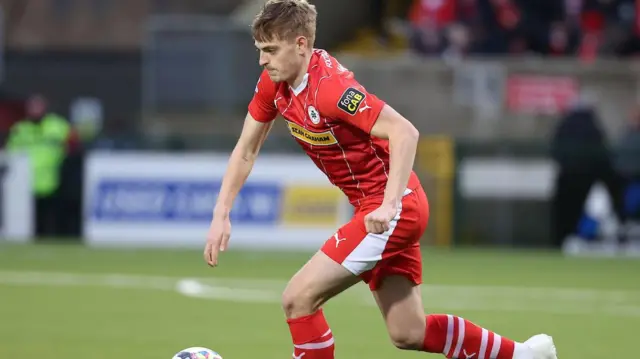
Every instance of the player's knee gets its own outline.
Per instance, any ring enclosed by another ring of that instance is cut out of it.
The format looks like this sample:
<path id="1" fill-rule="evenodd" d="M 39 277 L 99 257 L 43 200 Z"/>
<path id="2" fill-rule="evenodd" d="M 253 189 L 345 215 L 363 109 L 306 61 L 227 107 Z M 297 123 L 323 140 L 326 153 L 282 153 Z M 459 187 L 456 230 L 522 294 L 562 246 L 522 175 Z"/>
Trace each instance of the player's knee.
<path id="1" fill-rule="evenodd" d="M 317 300 L 310 289 L 303 287 L 289 286 L 284 290 L 282 297 L 282 306 L 287 318 L 295 318 L 311 314 L 317 310 Z"/>
<path id="2" fill-rule="evenodd" d="M 389 328 L 389 334 L 391 341 L 395 347 L 404 350 L 422 350 L 423 345 L 425 337 L 424 328 L 418 328 L 398 327 L 396 328 Z"/>

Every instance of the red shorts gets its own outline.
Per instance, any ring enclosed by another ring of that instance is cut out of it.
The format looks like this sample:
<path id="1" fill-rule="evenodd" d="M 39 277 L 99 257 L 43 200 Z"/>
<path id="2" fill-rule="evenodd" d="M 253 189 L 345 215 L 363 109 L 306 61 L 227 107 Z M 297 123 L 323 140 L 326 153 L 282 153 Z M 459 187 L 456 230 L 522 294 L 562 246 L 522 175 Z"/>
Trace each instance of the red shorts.
<path id="1" fill-rule="evenodd" d="M 366 231 L 364 221 L 366 215 L 379 207 L 382 199 L 361 205 L 356 211 L 352 220 L 340 228 L 336 234 L 326 241 L 321 250 L 335 261 L 343 266 L 355 275 L 360 276 L 369 286 L 372 291 L 377 290 L 385 276 L 394 275 L 403 275 L 416 284 L 422 284 L 422 266 L 420 246 L 420 239 L 426 229 L 429 216 L 429 208 L 426 195 L 422 187 L 413 190 L 407 190 L 404 195 L 397 215 L 390 223 L 390 229 L 383 234 L 373 234 Z"/>

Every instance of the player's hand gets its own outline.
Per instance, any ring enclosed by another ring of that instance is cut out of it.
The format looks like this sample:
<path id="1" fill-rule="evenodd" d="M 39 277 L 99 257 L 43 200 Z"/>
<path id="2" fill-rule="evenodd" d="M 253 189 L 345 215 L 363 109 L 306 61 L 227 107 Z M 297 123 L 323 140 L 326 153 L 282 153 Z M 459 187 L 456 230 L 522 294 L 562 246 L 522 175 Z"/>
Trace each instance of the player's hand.
<path id="1" fill-rule="evenodd" d="M 211 223 L 208 233 L 206 246 L 204 252 L 204 258 L 208 265 L 213 267 L 218 265 L 218 256 L 220 251 L 225 251 L 228 245 L 231 232 L 231 223 L 228 215 L 215 215 Z"/>
<path id="2" fill-rule="evenodd" d="M 397 207 L 392 205 L 383 204 L 378 208 L 365 216 L 364 220 L 365 222 L 365 227 L 368 233 L 381 234 L 389 230 L 390 228 L 390 223 L 397 214 Z"/>

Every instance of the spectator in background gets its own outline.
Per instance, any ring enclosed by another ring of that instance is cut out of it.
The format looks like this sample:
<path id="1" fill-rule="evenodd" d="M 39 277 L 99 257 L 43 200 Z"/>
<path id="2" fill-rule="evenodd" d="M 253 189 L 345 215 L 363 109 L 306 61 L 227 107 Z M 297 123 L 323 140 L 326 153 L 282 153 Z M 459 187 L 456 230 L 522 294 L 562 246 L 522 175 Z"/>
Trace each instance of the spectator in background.
<path id="1" fill-rule="evenodd" d="M 478 0 L 478 7 L 482 23 L 485 29 L 480 40 L 482 53 L 506 53 L 519 54 L 531 52 L 547 55 L 565 55 L 574 52 L 578 42 L 578 33 L 570 31 L 563 0 L 538 0 L 534 1 L 520 0 Z"/>
<path id="2" fill-rule="evenodd" d="M 61 215 L 65 215 L 58 207 L 58 193 L 61 167 L 67 153 L 68 143 L 72 133 L 71 128 L 66 119 L 56 114 L 48 112 L 48 105 L 46 99 L 40 95 L 34 95 L 27 100 L 26 107 L 26 118 L 16 123 L 11 127 L 6 146 L 8 151 L 26 153 L 30 160 L 32 171 L 32 182 L 36 208 L 36 235 L 41 236 L 54 236 L 58 234 L 56 229 Z"/>
<path id="3" fill-rule="evenodd" d="M 564 55 L 572 52 L 571 39 L 567 30 L 567 25 L 565 22 L 565 9 L 563 1 L 559 0 L 537 0 L 533 1 L 523 0 L 516 0 L 515 2 L 520 9 L 522 16 L 521 30 L 526 40 L 528 51 L 548 55 Z"/>
<path id="4" fill-rule="evenodd" d="M 521 10 L 514 0 L 477 0 L 480 19 L 484 29 L 482 36 L 478 39 L 482 53 L 489 54 L 519 53 L 524 51 L 526 47 L 526 43 L 522 29 L 522 15 Z"/>
<path id="5" fill-rule="evenodd" d="M 371 13 L 372 27 L 375 32 L 378 41 L 381 45 L 386 46 L 389 40 L 389 35 L 385 26 L 386 0 L 371 0 L 370 3 L 371 9 Z"/>
<path id="6" fill-rule="evenodd" d="M 414 51 L 424 55 L 455 54 L 461 55 L 471 52 L 485 54 L 522 54 L 533 53 L 545 56 L 578 56 L 585 61 L 595 60 L 601 53 L 631 56 L 640 54 L 640 9 L 635 0 L 414 0 L 408 17 L 412 27 L 411 42 Z"/>
<path id="7" fill-rule="evenodd" d="M 3 145 L 6 141 L 6 137 L 11 127 L 25 116 L 24 100 L 18 96 L 6 92 L 0 89 L 0 134 Z"/>
<path id="8" fill-rule="evenodd" d="M 449 46 L 459 47 L 458 51 L 463 51 L 464 47 L 468 44 L 468 36 L 466 33 L 466 28 L 456 25 L 457 17 L 457 0 L 415 0 L 409 12 L 409 19 L 412 29 L 412 34 L 411 43 L 414 50 L 421 55 L 438 55 L 446 51 Z"/>
<path id="9" fill-rule="evenodd" d="M 616 147 L 615 158 L 615 165 L 616 169 L 623 179 L 625 187 L 625 214 L 635 217 L 640 216 L 640 119 L 640 106 L 635 106 L 630 117 L 629 125 Z"/>
<path id="10" fill-rule="evenodd" d="M 638 51 L 638 36 L 639 32 L 636 0 L 563 0 L 565 7 L 565 23 L 570 34 L 577 38 L 576 54 L 583 60 L 588 61 L 593 60 L 601 54 L 631 55 Z"/>
<path id="11" fill-rule="evenodd" d="M 613 43 L 614 47 L 612 52 L 620 56 L 638 56 L 640 53 L 640 4 L 636 4 L 636 0 L 618 0 L 610 7 L 612 8 L 609 12 L 610 21 L 614 29 L 614 34 Z"/>
<path id="12" fill-rule="evenodd" d="M 616 169 L 625 179 L 629 180 L 640 181 L 640 104 L 634 108 L 630 117 L 629 124 L 616 147 L 615 160 Z"/>
<path id="13" fill-rule="evenodd" d="M 606 39 L 606 32 L 607 20 L 606 15 L 613 1 L 604 0 L 565 0 L 573 7 L 571 12 L 576 12 L 578 17 L 577 26 L 577 30 L 580 35 L 580 44 L 577 51 L 578 55 L 582 60 L 591 61 L 597 57 L 602 50 L 603 43 Z"/>
<path id="14" fill-rule="evenodd" d="M 554 134 L 551 146 L 552 150 L 552 156 L 557 164 L 559 170 L 555 185 L 555 193 L 552 203 L 551 220 L 554 225 L 554 244 L 559 248 L 565 239 L 576 232 L 579 221 L 583 213 L 585 201 L 593 185 L 599 181 L 603 182 L 610 194 L 616 214 L 621 218 L 622 209 L 620 181 L 614 170 L 607 142 L 595 109 L 588 99 L 583 97 L 574 105 L 560 121 Z"/>

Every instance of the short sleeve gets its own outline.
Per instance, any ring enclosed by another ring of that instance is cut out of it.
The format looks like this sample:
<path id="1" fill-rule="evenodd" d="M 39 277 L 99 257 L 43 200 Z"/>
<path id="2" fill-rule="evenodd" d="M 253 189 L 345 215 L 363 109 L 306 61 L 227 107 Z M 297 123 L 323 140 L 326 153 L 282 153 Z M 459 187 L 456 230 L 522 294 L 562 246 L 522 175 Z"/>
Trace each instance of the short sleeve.
<path id="1" fill-rule="evenodd" d="M 269 77 L 267 72 L 263 71 L 256 86 L 254 95 L 248 107 L 249 114 L 256 120 L 260 122 L 269 122 L 275 119 L 278 111 L 274 102 L 277 89 L 276 85 Z"/>
<path id="2" fill-rule="evenodd" d="M 339 119 L 352 124 L 366 133 L 370 135 L 371 130 L 384 106 L 385 102 L 369 92 L 353 78 L 336 77 L 325 80 L 319 84 L 318 98 L 316 100 L 319 110 L 323 116 L 335 119 Z"/>

